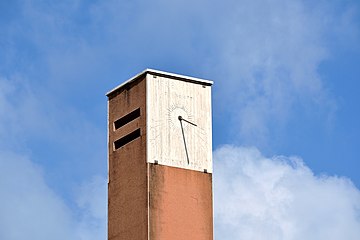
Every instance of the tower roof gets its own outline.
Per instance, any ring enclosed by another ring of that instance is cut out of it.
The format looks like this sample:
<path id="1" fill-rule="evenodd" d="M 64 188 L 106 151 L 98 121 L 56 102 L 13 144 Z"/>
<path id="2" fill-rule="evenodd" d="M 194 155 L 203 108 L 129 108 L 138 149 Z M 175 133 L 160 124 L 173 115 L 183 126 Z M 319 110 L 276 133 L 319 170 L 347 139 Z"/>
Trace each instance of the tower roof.
<path id="1" fill-rule="evenodd" d="M 146 74 L 150 74 L 163 77 L 171 78 L 176 80 L 180 80 L 205 85 L 211 86 L 213 83 L 213 81 L 183 75 L 156 70 L 152 69 L 145 69 L 145 70 L 136 75 L 122 83 L 105 94 L 108 96 L 114 92 L 124 87 L 139 78 L 146 75 Z"/>

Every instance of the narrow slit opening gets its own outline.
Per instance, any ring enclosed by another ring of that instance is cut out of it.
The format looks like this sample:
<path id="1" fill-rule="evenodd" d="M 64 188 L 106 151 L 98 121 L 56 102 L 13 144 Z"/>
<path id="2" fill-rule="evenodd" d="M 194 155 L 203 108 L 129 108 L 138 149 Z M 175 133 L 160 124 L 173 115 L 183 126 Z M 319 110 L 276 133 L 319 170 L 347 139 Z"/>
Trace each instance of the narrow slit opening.
<path id="1" fill-rule="evenodd" d="M 116 130 L 128 123 L 134 120 L 139 117 L 140 117 L 140 108 L 139 108 L 135 110 L 122 117 L 114 122 L 114 126 L 115 130 Z"/>
<path id="2" fill-rule="evenodd" d="M 140 137 L 140 128 L 136 130 L 123 137 L 119 139 L 114 142 L 114 146 L 115 150 L 116 150 L 139 137 Z"/>

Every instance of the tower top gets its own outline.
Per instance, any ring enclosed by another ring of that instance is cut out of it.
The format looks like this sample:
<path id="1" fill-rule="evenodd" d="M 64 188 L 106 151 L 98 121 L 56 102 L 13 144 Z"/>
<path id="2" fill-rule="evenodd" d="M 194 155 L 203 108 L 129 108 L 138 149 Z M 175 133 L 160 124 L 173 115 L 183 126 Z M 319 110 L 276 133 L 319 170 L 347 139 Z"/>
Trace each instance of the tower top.
<path id="1" fill-rule="evenodd" d="M 136 75 L 122 83 L 105 94 L 109 97 L 112 93 L 113 93 L 121 89 L 136 80 L 147 74 L 150 74 L 155 76 L 166 77 L 172 79 L 178 80 L 200 84 L 210 86 L 213 84 L 213 81 L 209 80 L 192 77 L 173 73 L 171 73 L 163 71 L 151 69 L 148 68 Z"/>
<path id="2" fill-rule="evenodd" d="M 118 86 L 106 94 L 108 98 L 108 179 L 108 239 L 115 240 L 184 239 L 213 240 L 212 179 L 212 126 L 211 99 L 212 81 L 150 69 L 146 69 Z"/>

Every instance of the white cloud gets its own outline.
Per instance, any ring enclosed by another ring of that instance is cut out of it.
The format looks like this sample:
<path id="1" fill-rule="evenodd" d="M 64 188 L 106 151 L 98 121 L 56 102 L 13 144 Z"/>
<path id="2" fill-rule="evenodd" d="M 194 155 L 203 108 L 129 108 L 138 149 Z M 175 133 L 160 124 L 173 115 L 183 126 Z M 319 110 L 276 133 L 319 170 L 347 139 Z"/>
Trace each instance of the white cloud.
<path id="1" fill-rule="evenodd" d="M 344 239 L 355 240 L 360 238 L 360 191 L 352 184 L 350 180 L 342 177 L 322 175 L 317 177 L 303 162 L 299 157 L 292 157 L 276 156 L 269 158 L 265 157 L 255 148 L 250 148 L 230 146 L 224 146 L 214 151 L 214 188 L 215 220 L 215 233 L 217 239 L 282 239 L 286 240 L 319 239 L 340 240 Z"/>
<path id="2" fill-rule="evenodd" d="M 220 29 L 213 32 L 219 43 L 218 48 L 219 55 L 211 67 L 210 75 L 218 79 L 216 86 L 219 90 L 215 96 L 215 106 L 231 113 L 232 123 L 232 129 L 236 129 L 236 139 L 240 139 L 248 144 L 258 146 L 269 141 L 269 137 L 275 135 L 270 129 L 285 126 L 296 108 L 297 113 L 309 111 L 321 114 L 321 122 L 331 121 L 337 106 L 325 80 L 321 78 L 319 71 L 320 65 L 330 58 L 333 51 L 331 44 L 349 36 L 349 29 L 356 29 L 354 10 L 349 14 L 350 7 L 339 8 L 334 1 L 311 2 L 298 0 L 284 1 L 245 0 L 227 6 L 225 10 L 227 14 L 215 24 Z M 347 39 L 348 43 L 354 42 L 355 34 Z"/>
<path id="3" fill-rule="evenodd" d="M 79 200 L 74 210 L 65 202 L 63 197 L 59 195 L 50 188 L 45 181 L 42 168 L 34 163 L 27 157 L 8 152 L 0 152 L 0 231 L 0 239 L 13 240 L 33 239 L 40 240 L 57 239 L 61 240 L 66 239 L 78 239 L 82 240 L 101 239 L 106 239 L 106 178 L 97 177 L 79 187 L 79 191 L 76 195 Z M 76 214 L 76 209 L 80 209 L 80 213 Z"/>
<path id="4" fill-rule="evenodd" d="M 214 172 L 215 235 L 217 239 L 284 239 L 288 240 L 307 239 L 345 239 L 354 240 L 360 238 L 360 193 L 348 179 L 334 176 L 315 176 L 300 158 L 279 156 L 266 158 L 255 148 L 224 146 L 214 151 Z M 68 207 L 63 198 L 54 192 L 45 182 L 42 169 L 24 156 L 0 152 L 0 193 L 2 197 L 0 201 L 0 238 L 12 240 L 25 239 L 106 239 L 106 178 L 97 176 L 75 189 L 76 203 L 75 209 Z"/>
<path id="5" fill-rule="evenodd" d="M 98 176 L 94 176 L 90 182 L 84 182 L 77 190 L 77 199 L 76 201 L 81 213 L 79 231 L 80 239 L 89 240 L 93 240 L 106 239 L 107 235 L 107 181 L 104 177 Z"/>
<path id="6" fill-rule="evenodd" d="M 47 135 L 54 124 L 52 117 L 47 114 L 45 108 L 48 103 L 47 99 L 37 96 L 29 84 L 27 80 L 17 75 L 7 78 L 0 76 L 0 116 L 1 114 L 0 123 L 0 148 L 17 148 L 23 145 L 26 135 Z"/>
<path id="7" fill-rule="evenodd" d="M 71 181 L 78 177 L 80 168 L 83 171 L 82 176 L 88 178 L 96 174 L 105 174 L 106 168 L 106 133 L 102 126 L 98 126 L 86 115 L 80 110 L 75 108 L 71 104 L 59 103 L 59 99 L 54 96 L 42 85 L 34 84 L 25 77 L 18 75 L 7 78 L 0 76 L 0 150 L 4 149 L 18 153 L 23 153 L 30 156 L 32 154 L 36 156 L 37 163 L 43 164 L 47 166 L 47 171 L 52 174 L 46 174 L 47 180 L 56 181 L 61 185 L 68 187 L 72 185 Z M 59 170 L 64 172 L 58 175 Z M 70 170 L 68 166 L 73 166 Z M 68 178 L 63 179 L 64 175 Z M 99 170 L 104 170 L 100 173 Z"/>
<path id="8" fill-rule="evenodd" d="M 97 129 L 70 109 L 65 107 L 60 112 L 58 108 L 46 108 L 54 105 L 54 99 L 36 89 L 37 95 L 25 79 L 17 76 L 9 79 L 0 76 L 0 197 L 0 239 L 12 240 L 33 239 L 41 240 L 54 239 L 79 239 L 83 240 L 100 239 L 106 239 L 106 202 L 107 192 L 106 178 L 98 176 L 92 178 L 87 168 L 92 159 L 98 163 L 100 150 L 96 150 L 96 155 L 88 150 L 88 144 L 102 140 L 97 136 Z M 83 163 L 81 180 L 83 184 L 76 188 L 77 192 L 70 197 L 71 187 L 77 186 L 77 182 L 72 175 L 71 171 L 79 172 L 75 168 Z M 57 146 L 62 146 L 59 152 L 64 156 L 56 156 L 56 151 L 47 149 L 50 141 L 56 141 Z M 42 145 L 42 150 L 47 153 L 34 152 L 28 144 L 36 141 Z M 58 158 L 62 164 L 66 162 L 71 163 L 72 169 L 66 166 L 58 167 Z M 86 156 L 80 148 L 86 148 L 90 157 Z M 71 152 L 71 158 L 64 159 L 67 151 Z M 105 155 L 103 156 L 104 169 L 106 165 Z M 80 152 L 81 158 L 76 158 L 76 153 Z M 41 137 L 47 140 L 41 142 Z M 59 188 L 65 189 L 60 193 Z M 74 152 L 72 148 L 79 149 Z M 41 159 L 35 156 L 41 155 Z M 101 174 L 97 168 L 97 174 Z M 82 143 L 77 143 L 80 139 Z"/>
<path id="9" fill-rule="evenodd" d="M 10 153 L 0 152 L 0 213 L 0 238 L 9 240 L 32 239 L 46 240 L 47 239 L 74 239 L 73 229 L 72 231 L 73 224 L 69 208 L 63 203 L 62 199 L 53 192 L 46 184 L 42 175 L 41 169 L 25 157 Z"/>

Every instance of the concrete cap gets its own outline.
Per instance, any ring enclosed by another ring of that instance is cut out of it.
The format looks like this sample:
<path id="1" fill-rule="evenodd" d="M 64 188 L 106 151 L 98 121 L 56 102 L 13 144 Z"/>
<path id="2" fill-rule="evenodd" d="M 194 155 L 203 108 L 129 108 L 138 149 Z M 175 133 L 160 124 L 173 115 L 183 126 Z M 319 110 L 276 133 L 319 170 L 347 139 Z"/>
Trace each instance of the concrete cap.
<path id="1" fill-rule="evenodd" d="M 113 93 L 139 78 L 147 74 L 151 74 L 157 76 L 170 78 L 172 79 L 185 81 L 209 86 L 213 85 L 213 81 L 182 75 L 151 69 L 145 69 L 145 70 L 141 72 L 133 77 L 127 80 L 105 94 L 108 96 Z"/>

